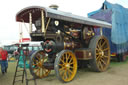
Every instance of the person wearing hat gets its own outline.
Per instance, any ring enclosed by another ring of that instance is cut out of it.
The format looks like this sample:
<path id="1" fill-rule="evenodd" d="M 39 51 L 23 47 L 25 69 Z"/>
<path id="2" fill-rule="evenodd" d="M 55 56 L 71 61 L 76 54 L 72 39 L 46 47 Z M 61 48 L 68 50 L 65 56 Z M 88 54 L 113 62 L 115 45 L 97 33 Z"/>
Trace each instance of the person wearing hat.
<path id="1" fill-rule="evenodd" d="M 7 59 L 8 55 L 7 51 L 5 49 L 4 51 L 2 47 L 0 47 L 0 56 L 1 68 L 2 73 L 3 75 L 6 71 L 7 74 L 8 63 Z"/>

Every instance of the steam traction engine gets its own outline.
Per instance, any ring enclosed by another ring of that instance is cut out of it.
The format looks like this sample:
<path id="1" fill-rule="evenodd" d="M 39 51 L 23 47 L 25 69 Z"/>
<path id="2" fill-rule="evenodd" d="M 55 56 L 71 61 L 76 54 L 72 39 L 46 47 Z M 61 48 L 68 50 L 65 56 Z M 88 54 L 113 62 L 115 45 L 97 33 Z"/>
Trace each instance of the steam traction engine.
<path id="1" fill-rule="evenodd" d="M 32 54 L 30 61 L 30 71 L 33 76 L 37 78 L 42 78 L 48 76 L 49 72 L 54 69 L 57 77 L 58 77 L 58 79 L 64 82 L 68 82 L 72 80 L 75 76 L 77 71 L 78 66 L 82 65 L 80 64 L 82 63 L 78 61 L 82 61 L 87 62 L 94 71 L 98 71 L 100 72 L 104 71 L 108 68 L 110 61 L 110 52 L 109 43 L 107 39 L 102 34 L 102 27 L 111 28 L 111 24 L 105 22 L 92 19 L 75 15 L 74 15 L 70 13 L 59 11 L 57 9 L 47 8 L 37 6 L 33 6 L 26 8 L 17 13 L 16 17 L 16 21 L 20 22 L 29 23 L 30 30 L 29 28 L 29 30 L 32 42 L 33 41 L 42 41 L 41 46 L 42 44 L 43 50 L 36 51 L 36 52 Z M 101 28 L 100 33 L 100 35 L 96 36 L 95 33 L 94 29 L 96 29 L 97 28 Z M 32 30 L 35 26 L 36 30 Z"/>

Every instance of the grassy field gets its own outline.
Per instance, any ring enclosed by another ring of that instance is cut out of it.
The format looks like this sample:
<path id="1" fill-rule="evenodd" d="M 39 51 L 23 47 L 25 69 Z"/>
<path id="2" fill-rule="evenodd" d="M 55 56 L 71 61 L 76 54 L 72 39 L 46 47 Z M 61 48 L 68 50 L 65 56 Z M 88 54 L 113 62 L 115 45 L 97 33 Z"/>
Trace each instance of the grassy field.
<path id="1" fill-rule="evenodd" d="M 42 79 L 38 79 L 37 81 L 37 85 L 80 85 L 78 84 L 85 85 L 128 85 L 128 59 L 127 57 L 127 61 L 123 62 L 118 62 L 112 61 L 108 70 L 104 72 L 99 73 L 97 72 L 93 72 L 86 68 L 80 69 L 78 71 L 76 76 L 74 80 L 68 83 L 63 83 L 59 81 L 56 77 L 54 73 L 56 72 L 52 71 L 48 77 Z M 7 74 L 3 75 L 2 74 L 0 71 L 0 85 L 12 85 L 12 83 L 13 79 L 16 66 L 16 62 L 9 62 L 9 66 Z M 17 85 L 25 85 L 25 83 L 22 84 L 21 82 L 17 82 L 17 83 L 14 84 Z M 27 70 L 29 78 L 32 78 L 31 74 L 29 72 L 29 70 Z M 32 82 L 30 82 L 29 85 L 34 85 L 34 83 Z M 21 79 L 20 77 L 19 79 Z M 18 78 L 17 79 L 18 81 Z"/>

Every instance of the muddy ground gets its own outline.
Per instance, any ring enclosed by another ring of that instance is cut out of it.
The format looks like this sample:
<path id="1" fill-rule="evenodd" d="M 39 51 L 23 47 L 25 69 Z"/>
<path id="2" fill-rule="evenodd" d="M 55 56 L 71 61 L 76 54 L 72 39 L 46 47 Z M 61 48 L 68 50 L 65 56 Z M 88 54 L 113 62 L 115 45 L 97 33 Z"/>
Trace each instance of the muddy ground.
<path id="1" fill-rule="evenodd" d="M 54 71 L 52 71 L 52 73 L 47 77 L 42 79 L 38 79 L 37 81 L 37 85 L 128 85 L 128 58 L 127 61 L 123 62 L 111 62 L 111 63 L 108 70 L 104 72 L 98 73 L 100 72 L 93 72 L 91 71 L 87 68 L 79 69 L 76 76 L 74 80 L 68 83 L 63 83 L 59 81 L 56 77 L 54 73 Z M 1 70 L 0 73 L 0 85 L 12 85 L 12 83 L 14 75 L 16 64 L 16 62 L 9 62 L 9 64 L 8 73 L 4 75 L 1 74 Z M 22 84 L 21 82 L 17 82 L 17 83 L 14 84 L 17 85 L 25 85 L 25 83 Z M 29 81 L 29 85 L 33 85 L 35 84 L 31 81 L 30 83 Z M 29 76 L 30 77 L 31 77 L 30 73 Z"/>

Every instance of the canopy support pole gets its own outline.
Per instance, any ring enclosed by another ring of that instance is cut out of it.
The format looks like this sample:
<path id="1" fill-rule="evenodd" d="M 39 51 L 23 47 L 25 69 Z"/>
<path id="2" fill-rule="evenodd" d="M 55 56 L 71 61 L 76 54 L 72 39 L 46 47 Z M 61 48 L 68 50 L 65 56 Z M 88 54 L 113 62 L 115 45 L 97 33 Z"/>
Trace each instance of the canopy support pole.
<path id="1" fill-rule="evenodd" d="M 102 31 L 103 28 L 101 26 L 100 30 L 100 34 L 102 37 L 103 33 L 103 29 Z"/>
<path id="2" fill-rule="evenodd" d="M 29 13 L 29 33 L 32 33 L 32 13 Z"/>
<path id="3" fill-rule="evenodd" d="M 41 14 L 42 26 L 42 33 L 44 33 L 44 36 L 46 32 L 44 19 L 44 14 L 43 10 L 41 10 Z"/>
<path id="4" fill-rule="evenodd" d="M 22 24 L 23 23 L 19 23 L 19 31 L 20 39 L 19 40 L 21 44 L 23 36 Z"/>

